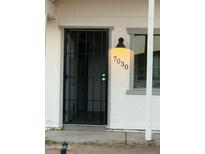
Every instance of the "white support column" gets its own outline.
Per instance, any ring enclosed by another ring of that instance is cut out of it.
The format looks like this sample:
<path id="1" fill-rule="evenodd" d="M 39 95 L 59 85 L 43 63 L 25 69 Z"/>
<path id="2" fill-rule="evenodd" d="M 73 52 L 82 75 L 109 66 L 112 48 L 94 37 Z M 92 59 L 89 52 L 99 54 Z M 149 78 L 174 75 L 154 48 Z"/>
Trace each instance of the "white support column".
<path id="1" fill-rule="evenodd" d="M 146 100 L 145 119 L 145 140 L 149 141 L 152 140 L 152 104 L 152 81 L 153 63 L 153 40 L 154 22 L 154 14 L 155 0 L 149 0 L 148 17 L 148 36 L 147 53 L 147 72 L 146 89 Z"/>

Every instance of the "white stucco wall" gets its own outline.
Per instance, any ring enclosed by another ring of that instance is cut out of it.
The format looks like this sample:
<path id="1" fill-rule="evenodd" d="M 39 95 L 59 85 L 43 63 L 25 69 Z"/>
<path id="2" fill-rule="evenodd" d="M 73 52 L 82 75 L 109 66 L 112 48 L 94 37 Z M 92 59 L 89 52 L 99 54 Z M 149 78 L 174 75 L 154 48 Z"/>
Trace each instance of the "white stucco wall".
<path id="1" fill-rule="evenodd" d="M 62 61 L 61 60 L 61 56 L 62 54 L 60 53 L 61 49 L 61 31 L 58 29 L 57 24 L 55 20 L 48 20 L 47 22 L 46 37 L 46 127 L 61 127 L 62 125 L 61 119 L 60 115 L 62 114 L 60 110 L 61 110 L 61 102 L 60 104 L 61 99 L 60 96 L 62 96 L 60 87 L 61 75 L 61 65 Z"/>
<path id="2" fill-rule="evenodd" d="M 63 62 L 62 57 L 62 45 L 61 32 L 58 26 L 69 27 L 114 27 L 110 34 L 110 48 L 115 47 L 118 42 L 118 37 L 123 37 L 125 41 L 124 43 L 129 49 L 130 45 L 130 38 L 127 32 L 127 27 L 143 28 L 147 28 L 148 1 L 144 0 L 74 0 L 59 0 L 55 2 L 56 8 L 56 20 L 49 20 L 47 23 L 46 52 L 46 126 L 49 127 L 58 127 L 62 126 L 62 66 Z M 110 102 L 116 110 L 111 111 L 108 116 L 111 118 L 111 124 L 108 120 L 108 127 L 113 128 L 122 128 L 126 129 L 130 128 L 135 129 L 144 129 L 145 96 L 139 95 L 127 95 L 116 90 L 109 97 Z M 153 129 L 159 129 L 159 110 L 160 106 L 159 101 L 159 96 L 153 96 Z M 160 28 L 159 13 L 159 0 L 156 0 L 155 23 L 156 28 Z M 117 105 L 120 103 L 122 104 L 126 102 L 126 107 Z M 127 82 L 125 87 L 122 91 L 127 90 Z"/>
<path id="3" fill-rule="evenodd" d="M 116 129 L 144 129 L 145 127 L 145 95 L 126 95 L 126 91 L 130 89 L 130 75 L 132 74 L 133 58 L 134 54 L 132 50 L 119 48 L 114 48 L 109 51 L 109 83 L 110 87 L 109 92 L 110 98 L 109 102 L 110 122 L 108 126 L 109 128 Z M 153 108 L 152 125 L 154 130 L 159 130 L 159 96 L 153 96 Z M 125 69 L 125 67 L 122 67 L 122 62 L 125 66 L 127 63 L 128 69 Z M 116 56 L 120 63 L 118 65 L 116 58 L 115 59 Z"/>

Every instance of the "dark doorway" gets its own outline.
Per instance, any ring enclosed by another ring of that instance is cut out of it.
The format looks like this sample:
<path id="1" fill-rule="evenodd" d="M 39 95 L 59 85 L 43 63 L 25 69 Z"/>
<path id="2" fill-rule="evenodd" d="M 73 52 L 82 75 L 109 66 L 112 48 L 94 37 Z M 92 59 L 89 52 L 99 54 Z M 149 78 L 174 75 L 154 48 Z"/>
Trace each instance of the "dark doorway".
<path id="1" fill-rule="evenodd" d="M 64 124 L 84 124 L 105 125 L 107 122 L 107 86 L 108 80 L 107 76 L 108 72 L 108 29 L 65 29 L 64 34 L 65 34 L 64 41 L 64 89 L 63 112 L 63 120 Z"/>

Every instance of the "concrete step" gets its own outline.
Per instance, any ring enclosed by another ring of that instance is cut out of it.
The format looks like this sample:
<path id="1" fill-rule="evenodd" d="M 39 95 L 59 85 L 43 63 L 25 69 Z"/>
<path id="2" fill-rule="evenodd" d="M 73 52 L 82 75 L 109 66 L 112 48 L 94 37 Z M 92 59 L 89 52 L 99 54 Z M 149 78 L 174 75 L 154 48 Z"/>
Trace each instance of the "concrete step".
<path id="1" fill-rule="evenodd" d="M 126 132 L 122 130 L 115 131 L 106 129 L 104 125 L 104 127 L 94 126 L 93 127 L 89 126 L 74 126 L 74 125 L 70 127 L 66 127 L 62 130 L 54 130 L 46 131 L 46 140 L 58 142 L 76 143 L 81 144 L 147 144 L 147 143 L 144 138 L 144 132 L 140 131 L 132 132 Z M 160 133 L 153 133 L 153 141 L 149 142 L 150 143 L 154 145 L 160 145 Z"/>
<path id="2" fill-rule="evenodd" d="M 75 124 L 65 124 L 63 128 L 63 130 L 68 130 L 83 131 L 104 131 L 108 130 L 105 125 L 89 125 Z"/>

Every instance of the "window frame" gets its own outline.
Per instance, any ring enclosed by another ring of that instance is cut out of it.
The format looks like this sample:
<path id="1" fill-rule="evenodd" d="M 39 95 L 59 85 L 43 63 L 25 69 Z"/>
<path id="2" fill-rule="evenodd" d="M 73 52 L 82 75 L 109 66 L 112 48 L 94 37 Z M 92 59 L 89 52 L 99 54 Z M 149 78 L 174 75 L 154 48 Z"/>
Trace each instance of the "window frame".
<path id="1" fill-rule="evenodd" d="M 144 88 L 134 88 L 134 57 L 133 55 L 131 60 L 130 67 L 131 65 L 130 75 L 130 84 L 129 88 L 126 92 L 126 95 L 146 95 L 146 87 Z M 132 44 L 134 36 L 145 36 L 146 39 L 147 37 L 147 28 L 127 28 L 127 33 L 129 34 L 130 38 L 130 49 L 133 49 Z M 152 95 L 160 95 L 160 87 L 158 88 L 152 88 Z M 154 28 L 154 35 L 159 35 L 160 37 L 160 28 Z M 145 52 L 147 48 L 147 38 L 145 41 Z"/>

